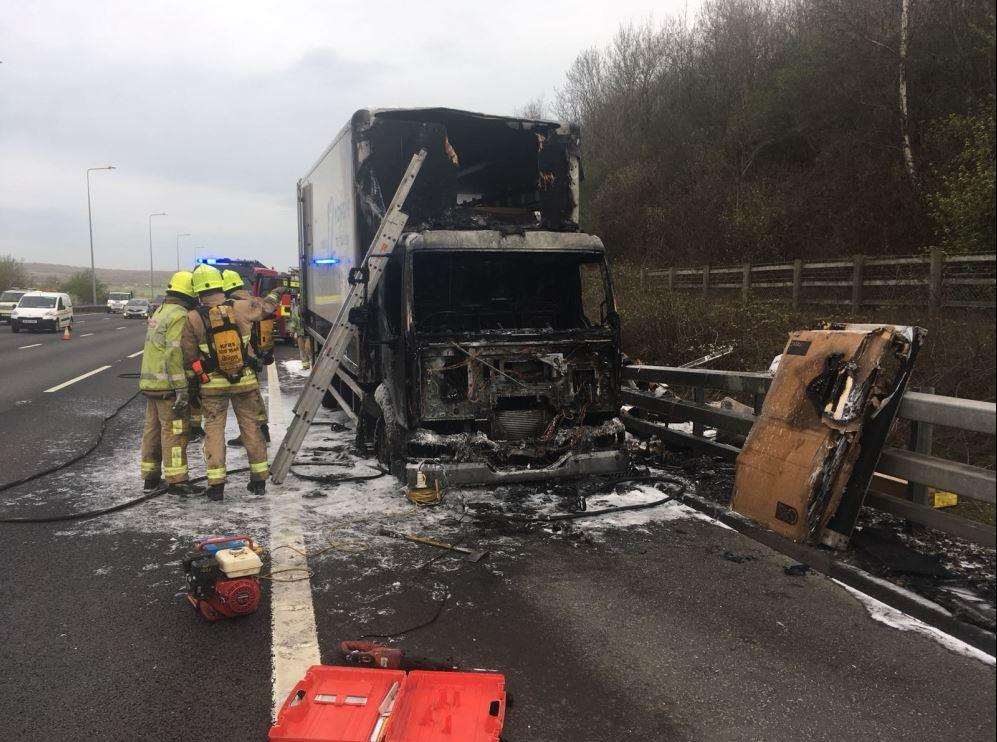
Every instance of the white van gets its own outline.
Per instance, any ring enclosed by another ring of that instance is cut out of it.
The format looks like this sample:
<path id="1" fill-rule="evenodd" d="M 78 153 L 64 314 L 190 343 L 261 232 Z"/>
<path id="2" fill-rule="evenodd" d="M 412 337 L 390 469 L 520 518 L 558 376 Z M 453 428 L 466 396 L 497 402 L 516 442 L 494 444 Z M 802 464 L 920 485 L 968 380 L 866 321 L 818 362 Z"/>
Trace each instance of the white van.
<path id="1" fill-rule="evenodd" d="M 35 291 L 24 294 L 20 299 L 16 307 L 12 312 L 10 321 L 12 332 L 17 333 L 22 329 L 29 330 L 39 330 L 46 329 L 55 332 L 73 324 L 73 309 L 71 297 L 65 293 Z"/>

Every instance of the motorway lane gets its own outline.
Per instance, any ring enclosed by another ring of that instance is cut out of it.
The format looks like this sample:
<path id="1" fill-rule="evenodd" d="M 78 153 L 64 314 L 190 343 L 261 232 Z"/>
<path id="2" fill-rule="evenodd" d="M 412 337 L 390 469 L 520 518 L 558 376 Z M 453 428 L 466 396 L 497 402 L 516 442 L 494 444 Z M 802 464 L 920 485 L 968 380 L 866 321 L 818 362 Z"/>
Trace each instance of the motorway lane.
<path id="1" fill-rule="evenodd" d="M 137 379 L 121 379 L 118 374 L 138 372 L 146 325 L 140 321 L 124 321 L 117 315 L 83 315 L 72 340 L 62 341 L 61 335 L 49 333 L 11 333 L 8 328 L 0 328 L 0 428 L 0 484 L 17 479 L 47 466 L 60 463 L 94 439 L 104 418 L 137 391 Z"/>
<path id="2" fill-rule="evenodd" d="M 101 366 L 116 363 L 142 348 L 146 325 L 143 321 L 123 320 L 117 315 L 96 315 L 82 315 L 76 322 L 72 340 L 64 341 L 60 333 L 26 332 L 12 333 L 7 325 L 0 328 L 0 415 L 28 400 L 37 400 L 43 391 Z"/>

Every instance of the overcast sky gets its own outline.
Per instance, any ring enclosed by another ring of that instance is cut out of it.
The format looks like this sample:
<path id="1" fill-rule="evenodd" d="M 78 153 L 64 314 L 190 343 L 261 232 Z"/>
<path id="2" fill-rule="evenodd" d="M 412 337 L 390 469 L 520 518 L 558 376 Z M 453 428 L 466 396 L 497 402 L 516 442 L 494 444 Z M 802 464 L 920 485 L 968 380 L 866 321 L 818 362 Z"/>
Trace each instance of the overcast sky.
<path id="1" fill-rule="evenodd" d="M 379 0 L 275 2 L 157 2 L 126 2 L 6 0 L 0 22 L 0 252 L 33 261 L 89 265 L 85 169 L 112 163 L 117 170 L 91 173 L 94 241 L 98 267 L 148 268 L 148 214 L 169 212 L 153 221 L 155 267 L 174 268 L 177 233 L 191 233 L 181 241 L 183 263 L 191 263 L 195 246 L 205 255 L 255 257 L 282 269 L 296 261 L 295 185 L 355 109 L 366 107 L 444 106 L 507 114 L 540 95 L 551 99 L 569 64 L 582 49 L 607 42 L 621 22 L 658 18 L 699 5 L 696 0 L 520 1 L 383 2 Z"/>

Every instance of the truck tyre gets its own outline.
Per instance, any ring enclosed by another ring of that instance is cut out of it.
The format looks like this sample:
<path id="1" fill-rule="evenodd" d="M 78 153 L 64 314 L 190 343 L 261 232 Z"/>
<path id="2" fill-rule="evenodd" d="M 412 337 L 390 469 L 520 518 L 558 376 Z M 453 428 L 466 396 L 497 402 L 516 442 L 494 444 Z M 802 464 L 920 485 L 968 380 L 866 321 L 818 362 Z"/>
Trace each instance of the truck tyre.
<path id="1" fill-rule="evenodd" d="M 397 478 L 402 479 L 404 475 L 404 463 L 402 447 L 402 429 L 397 420 L 394 403 L 392 398 L 385 384 L 380 384 L 374 392 L 374 399 L 378 408 L 378 416 L 375 423 L 374 436 L 374 449 L 378 460 L 384 468 Z"/>

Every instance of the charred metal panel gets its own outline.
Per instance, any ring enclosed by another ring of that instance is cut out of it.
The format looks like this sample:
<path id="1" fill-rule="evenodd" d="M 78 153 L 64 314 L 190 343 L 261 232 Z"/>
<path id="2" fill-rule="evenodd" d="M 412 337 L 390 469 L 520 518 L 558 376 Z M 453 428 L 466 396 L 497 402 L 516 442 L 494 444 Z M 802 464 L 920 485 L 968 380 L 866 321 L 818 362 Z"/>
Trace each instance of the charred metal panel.
<path id="1" fill-rule="evenodd" d="M 762 409 L 737 460 L 733 508 L 794 541 L 821 540 L 835 548 L 846 543 L 907 383 L 923 332 L 920 328 L 884 326 L 843 325 L 827 330 L 791 333 Z"/>

